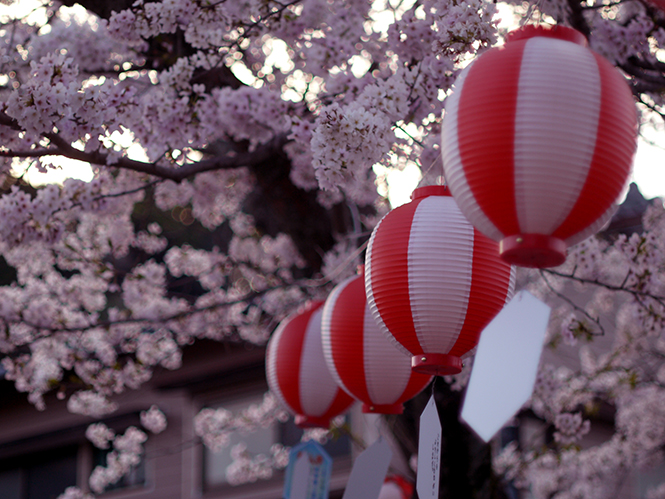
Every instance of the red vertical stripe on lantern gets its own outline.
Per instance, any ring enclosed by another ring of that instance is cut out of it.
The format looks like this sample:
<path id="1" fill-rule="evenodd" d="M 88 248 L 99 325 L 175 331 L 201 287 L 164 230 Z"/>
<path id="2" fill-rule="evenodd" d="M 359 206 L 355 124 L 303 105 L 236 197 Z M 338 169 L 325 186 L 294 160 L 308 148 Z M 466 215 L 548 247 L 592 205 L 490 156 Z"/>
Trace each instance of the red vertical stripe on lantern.
<path id="1" fill-rule="evenodd" d="M 401 399 L 405 402 L 413 398 L 427 387 L 432 379 L 429 375 L 417 372 L 414 369 L 405 389 L 404 390 Z"/>
<path id="2" fill-rule="evenodd" d="M 330 330 L 335 332 L 330 339 L 331 352 L 336 371 L 344 386 L 359 399 L 366 400 L 370 398 L 366 388 L 366 384 L 363 353 L 364 349 L 363 325 L 366 303 L 364 280 L 360 278 L 355 278 L 346 282 L 345 286 L 337 294 L 330 317 Z M 341 309 L 344 313 L 334 312 Z M 353 348 L 348 347 L 353 344 Z"/>
<path id="3" fill-rule="evenodd" d="M 380 222 L 372 236 L 372 248 L 370 256 L 371 290 L 375 298 L 378 292 L 379 299 L 374 300 L 378 313 L 386 327 L 392 335 L 405 349 L 414 354 L 424 353 L 417 339 L 410 303 L 408 261 L 408 249 L 410 237 L 410 231 L 414 214 L 421 200 L 417 199 L 392 211 L 390 229 Z M 390 292 L 381 292 L 386 288 Z"/>
<path id="4" fill-rule="evenodd" d="M 480 208 L 494 223 L 499 231 L 506 233 L 519 233 L 519 224 L 516 210 L 514 190 L 514 126 L 518 94 L 520 71 L 525 42 L 520 40 L 510 43 L 514 45 L 522 44 L 520 50 L 500 50 L 488 51 L 470 67 L 459 98 L 459 107 L 457 115 L 458 145 L 462 165 L 468 185 Z M 487 85 L 491 80 L 495 91 L 487 93 Z"/>
<path id="5" fill-rule="evenodd" d="M 485 327 L 497 314 L 504 307 L 508 293 L 512 294 L 513 287 L 511 280 L 515 278 L 511 267 L 503 264 L 498 252 L 498 243 L 488 238 L 474 228 L 473 262 L 472 267 L 472 278 L 466 317 L 458 338 L 448 354 L 460 357 L 476 347 L 481 333 Z"/>
<path id="6" fill-rule="evenodd" d="M 636 111 L 633 98 L 622 74 L 605 59 L 594 53 L 601 79 L 601 101 L 596 142 L 592 161 L 586 181 L 578 198 L 570 214 L 554 232 L 554 236 L 565 240 L 594 222 L 598 217 L 599 212 L 605 212 L 617 199 L 630 172 L 636 141 Z M 609 162 L 617 166 L 611 169 L 605 168 Z M 632 135 L 626 132 L 632 129 Z"/>
<path id="7" fill-rule="evenodd" d="M 339 389 L 337 394 L 325 414 L 326 419 L 330 419 L 336 417 L 344 412 L 348 410 L 352 403 L 355 402 L 355 399 L 351 398 L 346 392 L 341 389 Z"/>
<path id="8" fill-rule="evenodd" d="M 304 339 L 311 316 L 321 306 L 322 302 L 311 303 L 310 309 L 304 313 L 296 316 L 276 333 L 280 335 L 274 354 L 276 362 L 276 374 L 279 386 L 285 400 L 297 414 L 305 413 L 300 402 L 299 385 L 300 366 Z M 281 333 L 288 328 L 289 334 Z"/>

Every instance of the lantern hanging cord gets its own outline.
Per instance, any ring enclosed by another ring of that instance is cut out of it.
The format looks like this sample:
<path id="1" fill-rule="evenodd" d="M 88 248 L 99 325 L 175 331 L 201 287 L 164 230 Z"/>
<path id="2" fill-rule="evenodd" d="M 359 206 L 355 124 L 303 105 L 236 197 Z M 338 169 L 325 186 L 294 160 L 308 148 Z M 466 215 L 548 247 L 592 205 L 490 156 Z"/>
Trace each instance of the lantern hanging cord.
<path id="1" fill-rule="evenodd" d="M 378 435 L 378 437 L 377 441 L 381 439 L 382 439 L 382 418 L 377 416 L 374 420 L 374 426 L 376 431 Z"/>
<path id="2" fill-rule="evenodd" d="M 367 247 L 369 243 L 369 238 L 355 250 L 351 253 L 331 272 L 326 276 L 319 279 L 312 279 L 307 282 L 307 286 L 317 287 L 322 286 L 332 281 L 334 277 L 340 273 L 362 253 Z"/>
<path id="3" fill-rule="evenodd" d="M 539 9 L 539 6 L 541 2 L 541 0 L 537 0 L 536 2 L 531 4 L 524 17 L 520 23 L 520 27 L 522 27 L 531 20 L 531 18 L 535 9 Z M 538 24 L 542 18 L 542 13 L 541 11 L 537 25 Z"/>
<path id="4" fill-rule="evenodd" d="M 422 175 L 417 187 L 421 187 L 421 185 L 423 181 L 427 176 L 432 169 L 439 161 L 442 157 L 442 152 L 440 151 L 436 158 L 435 158 Z M 445 180 L 445 176 L 441 175 L 436 179 L 441 178 L 443 182 L 439 185 L 446 185 Z"/>
<path id="5" fill-rule="evenodd" d="M 433 378 L 431 385 L 431 396 L 434 397 L 435 397 L 435 386 L 439 377 L 440 376 L 435 375 Z"/>

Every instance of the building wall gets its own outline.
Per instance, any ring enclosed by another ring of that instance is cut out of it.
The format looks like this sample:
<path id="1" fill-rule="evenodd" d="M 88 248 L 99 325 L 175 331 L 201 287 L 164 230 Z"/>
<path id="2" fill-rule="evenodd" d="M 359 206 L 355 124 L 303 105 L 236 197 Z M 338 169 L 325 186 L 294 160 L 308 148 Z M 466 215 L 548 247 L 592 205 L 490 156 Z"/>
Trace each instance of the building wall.
<path id="1" fill-rule="evenodd" d="M 283 487 L 283 472 L 279 472 L 270 480 L 234 487 L 227 484 L 206 489 L 204 482 L 204 448 L 193 432 L 193 417 L 204 407 L 215 407 L 254 396 L 262 396 L 267 389 L 263 367 L 264 350 L 258 347 L 232 346 L 211 342 L 201 342 L 185 350 L 182 369 L 174 371 L 161 370 L 140 390 L 127 392 L 114 398 L 120 408 L 113 414 L 101 420 L 120 434 L 130 425 L 140 426 L 139 414 L 154 404 L 164 412 L 169 425 L 162 434 L 150 435 L 145 445 L 145 483 L 107 492 L 102 495 L 105 499 L 280 499 Z M 70 446 L 77 447 L 77 485 L 85 489 L 94 464 L 93 460 L 94 448 L 85 438 L 85 429 L 96 419 L 69 413 L 64 402 L 51 395 L 46 398 L 47 410 L 41 413 L 26 401 L 26 394 L 17 394 L 10 382 L 0 381 L 0 498 L 5 498 L 2 489 L 2 472 L 12 468 L 23 457 L 34 462 L 35 456 Z M 335 458 L 330 498 L 341 497 L 352 464 L 352 455 Z M 38 495 L 27 499 L 52 499 Z"/>

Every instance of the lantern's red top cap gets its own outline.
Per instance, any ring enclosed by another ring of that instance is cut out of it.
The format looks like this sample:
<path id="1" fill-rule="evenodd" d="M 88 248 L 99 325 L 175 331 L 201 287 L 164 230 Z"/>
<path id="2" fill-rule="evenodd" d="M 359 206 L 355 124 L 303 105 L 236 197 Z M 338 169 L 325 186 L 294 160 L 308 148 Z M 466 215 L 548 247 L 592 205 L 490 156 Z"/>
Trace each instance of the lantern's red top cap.
<path id="1" fill-rule="evenodd" d="M 411 199 L 414 200 L 424 198 L 430 196 L 452 196 L 451 192 L 447 186 L 435 185 L 431 185 L 429 186 L 425 186 L 415 189 L 411 195 Z"/>
<path id="2" fill-rule="evenodd" d="M 550 27 L 542 26 L 528 25 L 513 31 L 508 34 L 507 42 L 536 37 L 549 37 L 572 42 L 586 47 L 588 44 L 586 37 L 580 32 L 574 29 L 557 25 Z"/>

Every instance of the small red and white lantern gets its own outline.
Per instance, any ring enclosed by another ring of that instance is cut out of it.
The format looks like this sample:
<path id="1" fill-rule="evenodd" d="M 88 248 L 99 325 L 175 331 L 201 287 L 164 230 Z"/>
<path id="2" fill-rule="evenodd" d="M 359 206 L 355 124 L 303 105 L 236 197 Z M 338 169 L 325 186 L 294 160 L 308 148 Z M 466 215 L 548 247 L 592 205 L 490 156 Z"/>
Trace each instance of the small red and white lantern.
<path id="1" fill-rule="evenodd" d="M 295 417 L 295 423 L 301 427 L 329 427 L 331 419 L 347 411 L 354 402 L 352 398 L 339 388 L 328 369 L 324 358 L 321 337 L 322 302 L 318 301 L 311 304 L 304 310 L 283 320 L 273 334 L 267 346 L 266 359 L 266 372 L 269 388 Z"/>
<path id="2" fill-rule="evenodd" d="M 412 195 L 412 201 L 389 212 L 374 229 L 368 246 L 365 267 L 365 280 L 368 303 L 373 316 L 383 332 L 391 337 L 399 348 L 412 356 L 413 370 L 430 374 L 443 375 L 460 373 L 463 360 L 477 345 L 481 331 L 512 297 L 514 286 L 514 269 L 498 257 L 498 244 L 484 236 L 471 225 L 462 214 L 445 186 L 428 186 L 416 189 Z"/>
<path id="3" fill-rule="evenodd" d="M 329 369 L 337 383 L 349 394 L 363 403 L 362 410 L 367 413 L 398 414 L 403 413 L 403 403 L 421 392 L 431 382 L 431 376 L 412 372 L 410 359 L 397 349 L 393 343 L 380 330 L 371 314 L 367 302 L 363 275 L 351 277 L 336 286 L 324 304 L 322 323 L 323 348 L 326 361 Z"/>
<path id="4" fill-rule="evenodd" d="M 459 74 L 452 93 L 447 99 L 442 131 L 442 150 L 445 178 L 462 212 L 477 229 L 500 243 L 501 257 L 510 263 L 528 267 L 547 267 L 565 262 L 567 247 L 595 234 L 609 220 L 629 177 L 637 138 L 637 113 L 630 89 L 621 73 L 605 59 L 588 49 L 585 37 L 571 28 L 527 26 L 511 33 L 505 46 L 487 50 Z"/>
<path id="5" fill-rule="evenodd" d="M 414 484 L 410 482 L 398 475 L 389 475 L 384 481 L 384 483 L 380 490 L 378 499 L 411 499 L 413 496 L 414 488 Z"/>

